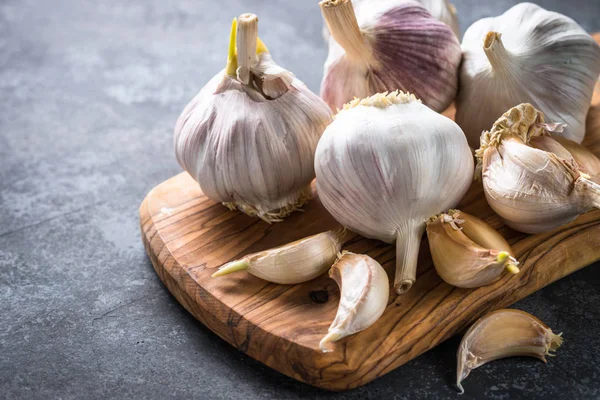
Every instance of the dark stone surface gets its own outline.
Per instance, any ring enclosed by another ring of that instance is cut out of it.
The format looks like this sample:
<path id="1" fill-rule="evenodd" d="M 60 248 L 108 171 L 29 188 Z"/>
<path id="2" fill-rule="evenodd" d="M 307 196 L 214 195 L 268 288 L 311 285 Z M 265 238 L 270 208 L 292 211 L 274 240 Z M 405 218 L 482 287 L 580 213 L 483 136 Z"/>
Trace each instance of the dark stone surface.
<path id="1" fill-rule="evenodd" d="M 460 338 L 455 338 L 371 384 L 344 394 L 328 393 L 294 381 L 243 355 L 192 318 L 168 293 L 155 274 L 141 244 L 137 211 L 139 203 L 152 187 L 180 171 L 172 152 L 172 128 L 181 109 L 214 73 L 224 66 L 231 17 L 250 10 L 261 17 L 261 35 L 278 62 L 293 71 L 315 91 L 319 86 L 326 50 L 321 37 L 322 22 L 316 1 L 228 0 L 216 1 L 58 1 L 0 0 L 0 397 L 35 399 L 60 398 L 305 398 L 458 398 L 451 382 L 455 373 L 455 353 Z M 492 363 L 475 371 L 465 384 L 467 398 L 598 398 L 600 394 L 600 273 L 595 264 L 519 302 L 516 307 L 533 313 L 565 336 L 565 344 L 547 365 L 530 358 L 513 358 Z M 589 30 L 600 30 L 598 1 L 545 1 L 540 4 L 573 17 Z M 464 28 L 477 18 L 498 14 L 516 1 L 456 1 Z"/>

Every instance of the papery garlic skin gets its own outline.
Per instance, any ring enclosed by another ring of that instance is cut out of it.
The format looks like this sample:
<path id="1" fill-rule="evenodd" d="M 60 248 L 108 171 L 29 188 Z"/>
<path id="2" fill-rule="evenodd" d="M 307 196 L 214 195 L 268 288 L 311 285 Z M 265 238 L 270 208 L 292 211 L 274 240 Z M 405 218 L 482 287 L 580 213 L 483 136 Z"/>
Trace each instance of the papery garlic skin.
<path id="1" fill-rule="evenodd" d="M 324 76 L 321 87 L 321 95 L 333 110 L 341 109 L 344 104 L 356 97 L 363 98 L 382 92 L 400 89 L 414 94 L 434 110 L 442 112 L 455 98 L 458 85 L 458 69 L 461 59 L 460 44 L 451 29 L 445 24 L 437 20 L 419 3 L 412 1 L 361 1 L 353 8 L 350 0 L 325 0 L 320 3 L 322 11 L 332 36 L 329 41 L 329 54 L 324 69 Z"/>
<path id="2" fill-rule="evenodd" d="M 374 238 L 389 243 L 397 243 L 397 266 L 394 286 L 399 294 L 409 290 L 416 278 L 417 256 L 426 221 L 430 216 L 457 205 L 472 182 L 473 158 L 463 133 L 453 121 L 433 111 L 411 95 L 400 92 L 379 94 L 366 99 L 353 101 L 342 110 L 324 132 L 317 148 L 315 166 L 319 198 L 327 210 L 344 226 L 368 238 Z"/>
<path id="3" fill-rule="evenodd" d="M 498 17 L 481 19 L 468 28 L 462 40 L 463 58 L 460 76 L 460 88 L 456 101 L 456 121 L 464 131 L 472 147 L 477 148 L 481 132 L 487 129 L 508 109 L 520 103 L 528 102 L 546 113 L 548 120 L 565 123 L 567 127 L 559 134 L 580 144 L 584 140 L 586 116 L 591 103 L 595 83 L 600 73 L 600 48 L 593 38 L 573 20 L 561 14 L 548 11 L 532 3 L 520 3 Z"/>
<path id="4" fill-rule="evenodd" d="M 489 204 L 496 213 L 501 216 L 506 224 L 512 228 L 527 233 L 539 233 L 551 230 L 574 220 L 578 215 L 600 206 L 600 185 L 595 183 L 572 162 L 555 154 L 529 146 L 531 138 L 544 134 L 544 115 L 529 104 L 525 103 L 512 108 L 497 121 L 490 132 L 483 132 L 481 139 L 481 147 L 476 153 L 481 171 L 485 196 Z"/>
<path id="5" fill-rule="evenodd" d="M 509 245 L 501 235 L 482 220 L 458 210 L 449 210 L 448 213 L 440 213 L 428 221 L 426 230 L 432 259 L 437 272 L 443 280 L 451 285 L 462 288 L 475 288 L 490 284 L 498 280 L 506 270 L 514 275 L 519 272 L 518 263 Z"/>
<path id="6" fill-rule="evenodd" d="M 199 184 L 204 194 L 212 200 L 240 210 L 251 216 L 257 216 L 268 222 L 278 221 L 303 204 L 310 196 L 310 183 L 314 177 L 313 159 L 315 149 L 321 134 L 331 120 L 331 112 L 326 104 L 288 71 L 276 65 L 263 45 L 254 49 L 258 54 L 243 65 L 219 72 L 184 109 L 176 124 L 174 136 L 175 151 L 179 163 Z M 238 53 L 240 48 L 257 39 L 243 35 L 238 35 Z M 235 32 L 230 58 L 235 57 Z M 244 39 L 244 45 L 240 44 L 240 38 Z"/>
<path id="7" fill-rule="evenodd" d="M 600 159 L 591 151 L 582 145 L 557 135 L 546 135 L 531 138 L 530 145 L 541 150 L 552 152 L 560 157 L 577 164 L 581 171 L 590 176 L 591 180 L 600 183 Z"/>
<path id="8" fill-rule="evenodd" d="M 523 311 L 512 309 L 503 309 L 488 313 L 471 326 L 461 341 L 457 355 L 457 379 L 456 384 L 461 393 L 465 391 L 460 383 L 469 375 L 471 371 L 488 362 L 503 358 L 515 356 L 531 356 L 546 362 L 546 357 L 558 348 L 563 342 L 561 335 L 554 334 L 550 328 L 534 316 Z"/>
<path id="9" fill-rule="evenodd" d="M 241 259 L 225 264 L 211 276 L 219 277 L 240 271 L 245 271 L 257 277 L 270 282 L 281 284 L 296 284 L 309 281 L 323 274 L 331 267 L 340 251 L 343 244 L 348 237 L 348 233 L 344 230 L 329 231 L 307 237 L 282 246 L 247 255 Z"/>
<path id="10" fill-rule="evenodd" d="M 366 255 L 356 254 L 344 251 L 330 269 L 329 276 L 334 279 L 340 288 L 340 300 L 335 318 L 328 330 L 327 335 L 320 341 L 320 349 L 324 352 L 329 352 L 333 350 L 331 344 L 343 338 L 366 329 L 378 320 L 386 309 L 389 296 L 389 282 L 387 274 L 383 268 L 377 261 Z"/>

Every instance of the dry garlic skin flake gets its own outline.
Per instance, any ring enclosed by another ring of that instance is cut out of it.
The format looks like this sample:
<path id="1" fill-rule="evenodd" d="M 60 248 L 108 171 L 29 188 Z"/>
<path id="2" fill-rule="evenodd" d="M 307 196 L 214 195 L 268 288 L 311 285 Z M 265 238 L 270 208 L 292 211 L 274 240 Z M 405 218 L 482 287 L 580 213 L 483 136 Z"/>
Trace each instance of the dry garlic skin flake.
<path id="1" fill-rule="evenodd" d="M 197 181 L 206 196 L 231 208 L 236 208 L 252 216 L 257 216 L 268 222 L 278 221 L 303 204 L 310 197 L 310 183 L 314 177 L 314 153 L 321 134 L 331 120 L 330 108 L 290 72 L 274 63 L 267 49 L 257 36 L 257 17 L 252 14 L 243 14 L 233 26 L 227 68 L 216 75 L 184 109 L 176 124 L 174 136 L 175 152 L 180 165 Z"/>
<path id="2" fill-rule="evenodd" d="M 319 198 L 328 211 L 344 226 L 368 238 L 378 239 L 397 246 L 397 266 L 394 286 L 399 293 L 407 291 L 415 281 L 417 258 L 422 235 L 429 217 L 456 205 L 468 189 L 472 180 L 473 158 L 463 133 L 453 121 L 435 112 L 411 95 L 400 92 L 380 94 L 361 100 L 356 100 L 345 106 L 325 131 L 317 148 L 315 163 Z"/>
<path id="3" fill-rule="evenodd" d="M 463 58 L 460 75 L 460 86 L 456 104 L 456 121 L 464 131 L 472 147 L 477 148 L 481 132 L 489 128 L 507 109 L 527 101 L 547 114 L 548 121 L 566 123 L 564 131 L 559 134 L 578 143 L 584 139 L 586 117 L 591 101 L 595 83 L 600 73 L 600 48 L 593 38 L 573 20 L 561 14 L 549 11 L 531 3 L 520 3 L 498 17 L 481 19 L 468 28 L 462 40 Z"/>
<path id="4" fill-rule="evenodd" d="M 446 109 L 456 97 L 461 50 L 457 37 L 447 25 L 437 20 L 419 3 L 412 1 L 362 1 L 355 5 L 349 0 L 322 0 L 320 6 L 331 35 L 329 42 L 329 55 L 324 67 L 324 76 L 321 87 L 321 95 L 333 110 L 341 109 L 344 104 L 356 97 L 362 98 L 386 91 L 401 90 L 413 93 L 432 109 L 440 112 Z"/>

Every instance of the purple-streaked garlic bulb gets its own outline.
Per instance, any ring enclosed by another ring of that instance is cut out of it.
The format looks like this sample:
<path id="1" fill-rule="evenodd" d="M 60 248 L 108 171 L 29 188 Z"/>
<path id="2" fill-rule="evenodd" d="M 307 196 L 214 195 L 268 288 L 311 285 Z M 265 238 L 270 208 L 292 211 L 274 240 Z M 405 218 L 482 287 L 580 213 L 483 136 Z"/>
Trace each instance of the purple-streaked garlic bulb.
<path id="1" fill-rule="evenodd" d="M 257 36 L 258 18 L 253 14 L 242 14 L 232 27 L 227 67 L 212 78 L 194 99 L 186 106 L 176 124 L 174 135 L 175 152 L 180 165 L 197 181 L 206 196 L 233 209 L 237 209 L 251 216 L 257 216 L 268 222 L 276 222 L 301 206 L 311 196 L 310 184 L 315 175 L 313 163 L 316 146 L 322 133 L 331 120 L 331 111 L 325 102 L 310 90 L 290 72 L 277 65 L 272 59 L 267 49 Z"/>
<path id="2" fill-rule="evenodd" d="M 363 98 L 382 92 L 400 89 L 414 94 L 428 106 L 438 112 L 445 110 L 455 98 L 457 92 L 459 67 L 461 59 L 461 50 L 457 37 L 447 25 L 435 19 L 424 6 L 414 1 L 360 1 L 354 8 L 350 0 L 322 0 L 320 6 L 331 35 L 329 42 L 329 54 L 324 69 L 324 76 L 321 87 L 321 95 L 333 110 L 341 109 L 344 104 L 356 97 Z"/>

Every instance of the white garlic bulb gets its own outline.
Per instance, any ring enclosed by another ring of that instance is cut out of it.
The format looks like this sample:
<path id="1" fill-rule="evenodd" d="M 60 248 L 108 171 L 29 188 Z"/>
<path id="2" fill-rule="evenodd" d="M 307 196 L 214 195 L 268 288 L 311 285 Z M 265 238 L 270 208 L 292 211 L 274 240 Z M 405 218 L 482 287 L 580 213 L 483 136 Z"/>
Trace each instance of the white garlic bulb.
<path id="1" fill-rule="evenodd" d="M 330 277 L 335 280 L 340 289 L 340 300 L 335 318 L 328 330 L 327 335 L 320 341 L 320 347 L 323 352 L 332 351 L 330 344 L 343 338 L 361 331 L 367 328 L 377 321 L 386 309 L 389 296 L 389 280 L 386 272 L 377 261 L 368 256 L 344 251 L 339 256 L 329 272 Z"/>
<path id="2" fill-rule="evenodd" d="M 175 150 L 179 163 L 199 184 L 205 195 L 211 199 L 269 222 L 278 221 L 303 204 L 310 197 L 310 183 L 314 177 L 313 159 L 315 149 L 322 132 L 331 120 L 330 108 L 290 72 L 274 63 L 267 49 L 257 37 L 257 17 L 252 14 L 244 14 L 233 24 L 227 68 L 216 75 L 184 109 L 176 124 L 174 136 Z"/>
<path id="3" fill-rule="evenodd" d="M 481 19 L 469 27 L 463 38 L 462 46 L 464 58 L 461 69 L 459 93 L 456 102 L 456 121 L 464 131 L 472 147 L 477 148 L 481 132 L 489 128 L 507 109 L 524 102 L 528 102 L 545 112 L 549 120 L 565 123 L 566 127 L 561 135 L 578 143 L 584 139 L 586 116 L 590 105 L 595 83 L 600 73 L 600 48 L 593 38 L 571 19 L 558 13 L 548 11 L 532 3 L 520 3 L 498 17 Z"/>
<path id="4" fill-rule="evenodd" d="M 461 59 L 461 50 L 457 37 L 447 25 L 437 20 L 419 3 L 412 1 L 360 1 L 354 9 L 350 0 L 323 0 L 320 4 L 322 12 L 332 36 L 329 41 L 329 55 L 324 68 L 324 76 L 321 87 L 321 95 L 333 110 L 339 109 L 347 102 L 356 97 L 363 98 L 382 92 L 400 89 L 414 94 L 435 111 L 444 111 L 454 99 L 457 91 L 459 66 Z"/>
<path id="5" fill-rule="evenodd" d="M 537 233 L 549 231 L 573 220 L 579 215 L 595 208 L 600 208 L 600 184 L 593 182 L 590 176 L 583 172 L 577 163 L 565 148 L 550 152 L 531 146 L 532 138 L 547 134 L 547 128 L 544 122 L 544 114 L 537 110 L 530 104 L 525 103 L 511 108 L 494 124 L 491 130 L 483 133 L 481 137 L 481 147 L 477 150 L 478 168 L 482 174 L 484 192 L 490 206 L 511 228 L 527 233 Z M 553 147 L 558 148 L 560 142 L 555 142 Z"/>
<path id="6" fill-rule="evenodd" d="M 446 0 L 394 0 L 394 4 L 399 4 L 402 2 L 416 1 L 424 6 L 433 17 L 449 26 L 457 37 L 460 37 L 460 29 L 456 9 L 453 4 Z M 372 7 L 377 7 L 376 2 L 385 2 L 389 0 L 352 0 L 352 4 L 356 9 L 360 3 L 369 2 Z M 323 30 L 323 35 L 326 41 L 328 42 L 330 34 L 326 25 Z"/>
<path id="7" fill-rule="evenodd" d="M 429 217 L 456 205 L 471 185 L 473 170 L 473 158 L 462 130 L 451 120 L 435 112 L 411 95 L 400 92 L 378 94 L 362 100 L 357 99 L 344 107 L 324 132 L 316 151 L 315 166 L 319 198 L 328 211 L 344 226 L 368 238 L 373 238 L 397 245 L 395 287 L 398 294 L 409 290 L 416 278 L 417 258 L 422 235 Z"/>

